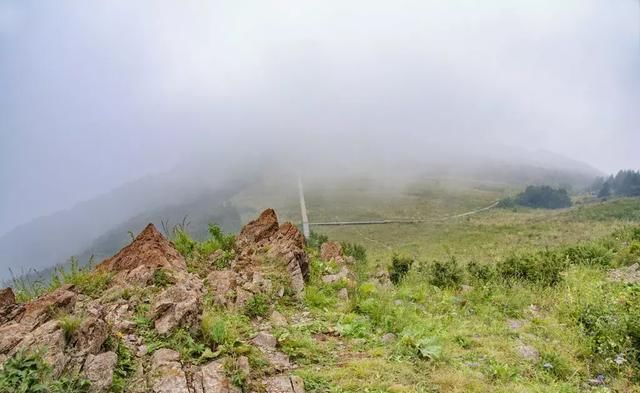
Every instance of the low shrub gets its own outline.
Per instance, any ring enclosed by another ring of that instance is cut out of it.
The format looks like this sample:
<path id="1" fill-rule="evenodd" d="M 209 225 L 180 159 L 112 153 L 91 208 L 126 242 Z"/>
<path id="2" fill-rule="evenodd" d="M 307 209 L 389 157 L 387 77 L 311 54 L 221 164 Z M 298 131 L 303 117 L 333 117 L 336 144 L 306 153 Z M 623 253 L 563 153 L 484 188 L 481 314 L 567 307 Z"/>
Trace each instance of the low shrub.
<path id="1" fill-rule="evenodd" d="M 593 242 L 591 243 L 583 244 L 567 248 L 561 251 L 568 263 L 578 265 L 590 265 L 607 267 L 611 265 L 614 255 L 613 251 L 601 244 Z"/>
<path id="2" fill-rule="evenodd" d="M 315 250 L 319 252 L 322 244 L 328 241 L 328 236 L 317 232 L 312 231 L 309 237 L 306 242 L 307 247 Z"/>
<path id="3" fill-rule="evenodd" d="M 268 315 L 269 309 L 269 299 L 266 295 L 262 294 L 256 294 L 248 301 L 244 307 L 244 314 L 251 318 L 260 317 L 264 317 Z"/>
<path id="4" fill-rule="evenodd" d="M 389 272 L 389 277 L 391 281 L 394 285 L 398 285 L 404 278 L 410 270 L 413 264 L 414 260 L 408 257 L 402 257 L 396 254 L 394 254 L 392 258 L 392 262 L 388 270 Z"/>
<path id="5" fill-rule="evenodd" d="M 467 264 L 466 269 L 470 276 L 477 280 L 482 281 L 489 281 L 495 277 L 495 270 L 492 266 L 484 264 L 480 264 L 474 261 L 472 261 Z"/>
<path id="6" fill-rule="evenodd" d="M 451 256 L 448 262 L 443 262 L 435 261 L 429 268 L 430 275 L 429 276 L 429 283 L 440 288 L 454 288 L 459 286 L 462 281 L 463 273 L 455 257 Z"/>
<path id="7" fill-rule="evenodd" d="M 545 286 L 552 286 L 558 283 L 562 280 L 561 274 L 563 270 L 567 265 L 566 261 L 560 253 L 544 250 L 546 251 L 517 254 L 513 254 L 497 264 L 497 272 L 503 279 L 524 281 L 539 284 Z"/>
<path id="8" fill-rule="evenodd" d="M 52 375 L 52 369 L 42 358 L 41 354 L 37 352 L 19 352 L 5 361 L 0 372 L 0 393 L 85 393 L 89 392 L 90 386 L 90 382 L 83 378 L 76 376 L 63 376 L 54 379 Z"/>
<path id="9" fill-rule="evenodd" d="M 73 336 L 76 332 L 82 323 L 83 322 L 83 318 L 79 316 L 69 314 L 65 314 L 57 318 L 64 333 L 65 339 L 69 342 Z"/>
<path id="10" fill-rule="evenodd" d="M 361 262 L 365 262 L 367 257 L 366 254 L 366 248 L 359 244 L 354 243 L 342 242 L 341 244 L 344 256 L 349 256 L 353 257 L 356 261 Z"/>

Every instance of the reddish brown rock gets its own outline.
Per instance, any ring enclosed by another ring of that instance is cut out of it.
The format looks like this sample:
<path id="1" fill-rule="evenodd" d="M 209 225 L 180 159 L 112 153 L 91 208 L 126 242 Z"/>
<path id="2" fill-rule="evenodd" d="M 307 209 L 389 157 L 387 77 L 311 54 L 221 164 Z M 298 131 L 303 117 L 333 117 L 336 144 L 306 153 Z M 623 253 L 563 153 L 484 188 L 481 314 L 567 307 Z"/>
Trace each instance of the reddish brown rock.
<path id="1" fill-rule="evenodd" d="M 142 266 L 149 268 L 140 270 L 152 271 L 159 267 L 171 270 L 186 270 L 186 264 L 184 259 L 170 242 L 157 230 L 153 224 L 149 224 L 135 239 L 131 244 L 125 247 L 113 257 L 105 260 L 95 268 L 114 272 L 131 271 Z M 136 278 L 147 276 L 141 272 L 141 274 L 137 274 Z"/>
<path id="2" fill-rule="evenodd" d="M 267 209 L 255 220 L 252 221 L 243 227 L 237 239 L 240 245 L 250 243 L 258 244 L 268 240 L 278 231 L 279 227 L 278 220 L 275 211 L 272 209 Z"/>
<path id="3" fill-rule="evenodd" d="M 0 289 L 0 307 L 10 306 L 15 304 L 16 300 L 15 301 L 15 296 L 12 289 L 10 288 L 3 288 L 5 289 Z"/>
<path id="4" fill-rule="evenodd" d="M 75 305 L 77 298 L 76 293 L 72 292 L 70 286 L 66 286 L 58 289 L 35 300 L 25 305 L 25 310 L 20 319 L 20 323 L 28 326 L 35 327 L 48 320 L 58 313 L 65 312 L 71 312 Z"/>
<path id="5" fill-rule="evenodd" d="M 333 259 L 342 258 L 343 254 L 342 246 L 337 242 L 326 242 L 321 245 L 320 256 L 321 254 L 321 259 L 325 261 L 329 261 Z"/>

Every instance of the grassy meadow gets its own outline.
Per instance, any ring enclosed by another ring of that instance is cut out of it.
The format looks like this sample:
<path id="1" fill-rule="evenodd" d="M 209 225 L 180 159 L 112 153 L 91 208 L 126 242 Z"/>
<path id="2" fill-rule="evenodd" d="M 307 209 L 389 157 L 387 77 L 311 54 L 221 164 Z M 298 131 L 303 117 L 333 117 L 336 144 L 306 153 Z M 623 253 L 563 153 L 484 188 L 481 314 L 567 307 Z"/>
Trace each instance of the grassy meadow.
<path id="1" fill-rule="evenodd" d="M 311 227 L 314 232 L 333 240 L 364 245 L 367 259 L 356 262 L 357 283 L 322 284 L 319 276 L 336 268 L 313 258 L 313 283 L 307 288 L 306 305 L 313 317 L 307 322 L 291 326 L 283 335 L 291 354 L 303 366 L 296 372 L 303 377 L 308 391 L 407 392 L 525 392 L 640 391 L 637 368 L 640 333 L 638 327 L 640 286 L 608 281 L 607 270 L 640 262 L 640 199 L 624 199 L 607 202 L 581 203 L 569 209 L 556 210 L 516 209 L 495 209 L 460 218 L 447 217 L 480 208 L 514 191 L 508 187 L 448 181 L 433 181 L 373 191 L 371 185 L 344 185 L 334 188 L 308 188 L 306 198 L 310 221 L 412 218 L 428 220 L 424 223 L 351 226 Z M 394 255 L 412 262 L 410 270 L 397 285 L 380 286 L 374 278 L 389 269 Z M 336 297 L 338 289 L 347 286 L 351 298 L 346 302 Z M 294 316 L 299 309 L 282 310 Z"/>

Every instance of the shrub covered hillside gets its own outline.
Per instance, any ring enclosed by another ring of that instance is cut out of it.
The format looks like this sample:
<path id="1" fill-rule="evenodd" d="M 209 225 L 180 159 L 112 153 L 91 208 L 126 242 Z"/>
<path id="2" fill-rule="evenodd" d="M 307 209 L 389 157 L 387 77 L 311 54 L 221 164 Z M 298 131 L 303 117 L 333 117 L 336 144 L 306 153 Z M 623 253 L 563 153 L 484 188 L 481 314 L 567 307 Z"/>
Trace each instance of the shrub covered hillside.
<path id="1" fill-rule="evenodd" d="M 173 244 L 149 227 L 126 248 L 94 269 L 77 269 L 59 276 L 33 300 L 31 293 L 16 292 L 17 303 L 3 294 L 0 318 L 0 349 L 4 364 L 0 377 L 0 392 L 436 392 L 640 392 L 640 221 L 629 220 L 590 240 L 561 242 L 549 247 L 528 246 L 505 252 L 492 260 L 474 258 L 462 244 L 452 242 L 444 258 L 393 252 L 380 264 L 362 244 L 335 241 L 317 232 L 305 243 L 299 230 L 290 224 L 279 224 L 274 212 L 269 210 L 247 225 L 235 239 L 212 226 L 209 240 L 197 243 L 184 231 L 176 231 Z M 591 208 L 602 223 L 604 208 L 618 213 L 618 205 L 613 203 L 567 212 L 575 220 L 589 220 Z"/>

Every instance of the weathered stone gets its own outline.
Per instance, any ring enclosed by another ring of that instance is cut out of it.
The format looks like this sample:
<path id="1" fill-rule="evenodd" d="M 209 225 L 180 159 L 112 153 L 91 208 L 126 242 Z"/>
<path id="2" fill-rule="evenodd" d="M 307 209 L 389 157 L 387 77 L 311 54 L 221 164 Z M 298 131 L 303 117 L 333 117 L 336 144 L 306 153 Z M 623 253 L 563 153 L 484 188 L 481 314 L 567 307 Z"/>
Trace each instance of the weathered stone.
<path id="1" fill-rule="evenodd" d="M 348 291 L 346 288 L 342 288 L 337 292 L 337 296 L 340 300 L 344 301 L 348 301 L 349 299 Z"/>
<path id="2" fill-rule="evenodd" d="M 90 391 L 92 393 L 104 393 L 109 391 L 111 387 L 113 379 L 113 374 L 117 361 L 117 355 L 113 352 L 107 352 L 96 355 L 89 354 L 85 362 L 83 370 L 85 377 L 91 382 Z"/>
<path id="3" fill-rule="evenodd" d="M 15 301 L 15 296 L 12 289 L 10 288 L 3 288 L 5 289 L 0 289 L 0 307 L 10 306 L 11 305 L 15 304 L 16 300 Z"/>
<path id="4" fill-rule="evenodd" d="M 10 356 L 21 350 L 30 350 L 41 349 L 45 350 L 43 358 L 53 369 L 53 375 L 56 377 L 60 375 L 69 361 L 69 357 L 65 355 L 65 351 L 66 342 L 64 334 L 57 320 L 52 320 L 43 324 L 32 332 L 26 334 L 24 338 L 10 353 Z"/>
<path id="5" fill-rule="evenodd" d="M 340 271 L 336 274 L 326 275 L 322 277 L 322 281 L 325 283 L 334 283 L 339 281 L 343 279 L 347 279 L 350 273 L 350 272 L 346 267 L 342 267 Z"/>
<path id="6" fill-rule="evenodd" d="M 239 388 L 231 384 L 225 374 L 222 360 L 218 360 L 201 367 L 199 370 L 194 373 L 193 380 L 194 393 L 238 393 L 242 392 Z"/>
<path id="7" fill-rule="evenodd" d="M 523 344 L 518 345 L 518 351 L 523 358 L 527 360 L 533 361 L 538 360 L 540 355 L 539 354 L 538 350 L 532 346 Z"/>
<path id="8" fill-rule="evenodd" d="M 286 327 L 288 324 L 287 320 L 281 313 L 276 310 L 274 310 L 270 316 L 270 320 L 271 324 L 275 327 Z"/>
<path id="9" fill-rule="evenodd" d="M 320 252 L 321 259 L 325 261 L 329 261 L 343 256 L 343 252 L 341 244 L 337 242 L 330 241 L 322 244 Z"/>
<path id="10" fill-rule="evenodd" d="M 153 393 L 189 393 L 186 376 L 179 362 L 180 356 L 178 352 L 164 348 L 158 350 L 152 355 L 151 362 L 151 380 Z"/>
<path id="11" fill-rule="evenodd" d="M 73 310 L 77 297 L 75 293 L 69 290 L 70 287 L 62 287 L 31 302 L 26 304 L 24 313 L 22 315 L 19 322 L 33 328 L 48 320 L 55 315 L 62 312 L 70 312 Z"/>
<path id="12" fill-rule="evenodd" d="M 397 337 L 396 336 L 395 334 L 391 333 L 387 333 L 383 335 L 381 339 L 382 343 L 387 344 L 389 344 L 395 341 Z"/>
<path id="13" fill-rule="evenodd" d="M 305 392 L 304 387 L 304 382 L 301 377 L 295 376 L 291 376 L 290 378 L 292 387 L 294 393 L 303 393 Z"/>
<path id="14" fill-rule="evenodd" d="M 151 273 L 156 268 L 162 267 L 171 270 L 186 270 L 186 263 L 184 259 L 170 242 L 157 230 L 153 224 L 149 224 L 134 240 L 131 244 L 125 247 L 113 257 L 102 262 L 95 268 L 102 270 L 117 272 L 125 271 L 129 272 L 143 266 L 151 269 Z M 141 274 L 149 269 L 141 269 L 135 276 L 136 280 L 141 277 L 145 277 L 147 273 Z"/>
<path id="15" fill-rule="evenodd" d="M 236 294 L 235 307 L 240 308 L 244 307 L 253 296 L 254 295 L 250 292 L 244 289 L 240 288 L 236 288 Z"/>
<path id="16" fill-rule="evenodd" d="M 180 282 L 172 286 L 165 289 L 156 299 L 151 310 L 154 316 L 156 330 L 161 334 L 167 334 L 173 330 L 181 326 L 191 326 L 196 323 L 199 317 L 201 309 L 201 302 L 202 282 L 194 277 Z"/>
<path id="17" fill-rule="evenodd" d="M 266 349 L 275 349 L 276 345 L 277 345 L 277 341 L 275 337 L 269 333 L 265 332 L 260 332 L 250 341 L 255 345 L 261 348 Z"/>
<path id="18" fill-rule="evenodd" d="M 248 357 L 244 356 L 239 356 L 236 362 L 237 369 L 238 368 L 245 377 L 249 376 L 250 372 L 251 371 Z"/>
<path id="19" fill-rule="evenodd" d="M 0 354 L 7 353 L 13 349 L 25 336 L 29 331 L 27 326 L 16 323 L 9 323 L 0 327 Z"/>
<path id="20" fill-rule="evenodd" d="M 231 270 L 223 270 L 219 271 L 212 271 L 207 277 L 207 281 L 213 293 L 215 304 L 225 306 L 230 302 L 231 292 L 236 286 L 236 273 Z"/>
<path id="21" fill-rule="evenodd" d="M 267 393 L 304 393 L 304 383 L 301 378 L 294 376 L 286 376 L 282 375 L 269 378 L 265 382 L 265 388 Z"/>
<path id="22" fill-rule="evenodd" d="M 83 355 L 90 354 L 96 355 L 99 352 L 109 333 L 107 324 L 103 320 L 92 317 L 84 319 L 74 336 L 73 343 L 76 352 Z"/>

